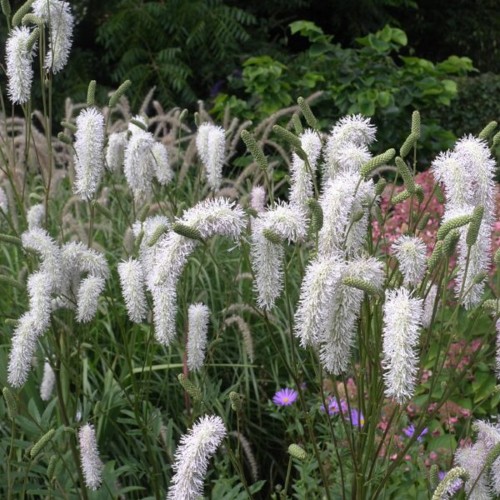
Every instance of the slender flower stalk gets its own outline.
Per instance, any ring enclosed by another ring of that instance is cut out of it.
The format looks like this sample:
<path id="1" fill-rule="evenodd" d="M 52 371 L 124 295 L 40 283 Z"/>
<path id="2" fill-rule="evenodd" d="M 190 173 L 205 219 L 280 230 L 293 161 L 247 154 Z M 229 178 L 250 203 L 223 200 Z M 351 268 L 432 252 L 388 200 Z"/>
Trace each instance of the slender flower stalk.
<path id="1" fill-rule="evenodd" d="M 194 500 L 203 495 L 203 480 L 207 472 L 209 460 L 215 453 L 226 435 L 226 428 L 221 418 L 217 416 L 202 416 L 188 433 L 182 436 L 175 455 L 175 461 L 173 468 L 175 472 L 167 496 L 167 500 Z"/>
<path id="2" fill-rule="evenodd" d="M 86 424 L 79 429 L 79 437 L 81 464 L 85 483 L 88 488 L 95 491 L 100 487 L 102 480 L 102 476 L 104 465 L 100 459 L 94 427 L 90 424 Z"/>
<path id="3" fill-rule="evenodd" d="M 187 354 L 187 362 L 188 368 L 192 371 L 199 371 L 202 367 L 204 362 L 208 331 L 208 326 L 210 311 L 206 305 L 199 303 L 197 304 L 189 305 L 188 316 L 188 331 Z"/>

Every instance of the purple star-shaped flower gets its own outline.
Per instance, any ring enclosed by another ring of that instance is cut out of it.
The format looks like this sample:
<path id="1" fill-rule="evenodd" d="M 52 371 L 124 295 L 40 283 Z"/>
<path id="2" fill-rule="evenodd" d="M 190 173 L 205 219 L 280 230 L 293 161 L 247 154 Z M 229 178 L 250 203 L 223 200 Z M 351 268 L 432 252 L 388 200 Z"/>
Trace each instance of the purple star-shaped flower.
<path id="1" fill-rule="evenodd" d="M 289 388 L 280 389 L 273 397 L 273 403 L 279 406 L 288 406 L 293 404 L 297 400 L 298 394 L 295 390 Z"/>
<path id="2" fill-rule="evenodd" d="M 403 433 L 408 437 L 413 437 L 415 433 L 416 429 L 414 425 L 410 424 L 409 426 L 403 429 Z M 428 428 L 424 428 L 420 433 L 418 437 L 417 436 L 417 441 L 421 442 L 423 440 L 423 436 L 427 434 L 428 432 Z"/>

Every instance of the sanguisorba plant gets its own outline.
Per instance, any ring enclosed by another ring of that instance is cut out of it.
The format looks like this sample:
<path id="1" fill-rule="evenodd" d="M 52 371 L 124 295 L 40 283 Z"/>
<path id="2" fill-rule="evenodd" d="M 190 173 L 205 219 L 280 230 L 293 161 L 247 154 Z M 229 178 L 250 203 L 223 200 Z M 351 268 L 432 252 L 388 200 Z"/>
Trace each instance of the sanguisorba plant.
<path id="1" fill-rule="evenodd" d="M 179 109 L 166 114 L 155 101 L 156 116 L 131 115 L 124 94 L 131 82 L 125 82 L 102 108 L 95 101 L 95 82 L 90 83 L 86 105 L 66 103 L 67 117 L 57 139 L 52 136 L 51 81 L 68 60 L 73 20 L 69 3 L 59 0 L 28 1 L 12 16 L 8 0 L 0 2 L 10 28 L 6 51 L 7 93 L 12 106 L 21 106 L 24 120 L 4 110 L 0 132 L 2 244 L 0 280 L 4 285 L 0 377 L 4 397 L 0 406 L 0 486 L 3 498 L 116 498 L 121 496 L 194 500 L 208 490 L 214 498 L 280 497 L 375 498 L 405 494 L 402 471 L 417 446 L 424 451 L 427 437 L 442 432 L 435 418 L 469 381 L 465 372 L 450 373 L 448 360 L 456 342 L 483 335 L 482 346 L 466 359 L 468 367 L 500 366 L 500 347 L 491 347 L 494 320 L 498 315 L 497 288 L 485 286 L 491 267 L 491 231 L 495 218 L 495 166 L 490 152 L 500 141 L 493 122 L 477 136 L 466 136 L 430 166 L 437 183 L 429 193 L 415 181 L 420 123 L 420 113 L 414 112 L 405 144 L 373 158 L 369 149 L 377 134 L 373 123 L 359 115 L 344 117 L 325 133 L 304 99 L 248 132 L 249 124 L 233 120 L 220 127 L 213 124 L 202 108 L 194 117 L 198 132 L 192 133 Z M 418 493 L 445 499 L 463 489 L 470 498 L 486 498 L 500 493 L 500 426 L 479 420 L 460 429 L 463 444 L 442 468 L 450 469 L 439 484 L 437 464 L 421 463 Z M 428 221 L 427 208 L 443 190 L 446 198 L 444 214 L 430 250 L 421 237 Z M 385 237 L 386 222 L 403 202 L 409 207 L 401 234 L 391 245 Z M 43 113 L 31 110 L 31 87 L 37 56 L 42 80 Z M 387 204 L 379 203 L 389 174 L 392 181 Z M 251 155 L 234 159 L 244 142 Z M 275 121 L 294 114 L 285 129 Z M 281 174 L 286 165 L 291 174 L 284 182 Z M 407 410 L 418 401 L 419 412 Z"/>

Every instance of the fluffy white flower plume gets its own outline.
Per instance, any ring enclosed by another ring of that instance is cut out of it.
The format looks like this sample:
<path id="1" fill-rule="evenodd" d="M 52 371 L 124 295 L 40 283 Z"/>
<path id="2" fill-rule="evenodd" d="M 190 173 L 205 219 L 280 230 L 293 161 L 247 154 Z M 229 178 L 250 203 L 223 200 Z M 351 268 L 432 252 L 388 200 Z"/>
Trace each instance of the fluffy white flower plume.
<path id="1" fill-rule="evenodd" d="M 401 235 L 393 244 L 391 250 L 399 262 L 399 268 L 403 275 L 405 285 L 417 285 L 422 279 L 426 269 L 427 260 L 426 257 L 426 245 L 420 238 L 406 235 Z"/>
<path id="2" fill-rule="evenodd" d="M 124 297 L 128 315 L 131 321 L 136 323 L 140 323 L 145 319 L 147 311 L 147 306 L 145 292 L 145 286 L 142 266 L 140 262 L 136 260 L 130 259 L 128 261 L 118 264 L 118 272 L 120 279 L 123 297 Z"/>
<path id="3" fill-rule="evenodd" d="M 403 287 L 396 290 L 387 290 L 384 307 L 383 350 L 383 359 L 385 390 L 386 395 L 393 398 L 401 404 L 408 400 L 413 394 L 418 366 L 418 355 L 417 351 L 423 306 L 421 299 L 412 298 L 409 291 Z"/>
<path id="4" fill-rule="evenodd" d="M 152 160 L 156 178 L 161 185 L 167 185 L 172 181 L 173 177 L 173 172 L 170 166 L 168 154 L 168 151 L 165 145 L 159 142 L 154 142 L 151 152 L 152 156 Z"/>
<path id="5" fill-rule="evenodd" d="M 180 444 L 176 451 L 173 468 L 175 472 L 167 496 L 167 500 L 194 500 L 203 495 L 203 481 L 207 471 L 210 458 L 214 455 L 226 435 L 226 428 L 221 418 L 217 416 L 202 416 L 189 432 L 181 437 Z"/>
<path id="6" fill-rule="evenodd" d="M 99 298 L 105 286 L 105 281 L 103 278 L 95 276 L 88 276 L 81 281 L 78 293 L 77 304 L 77 321 L 84 323 L 91 321 L 97 312 Z"/>
<path id="7" fill-rule="evenodd" d="M 252 239 L 251 256 L 252 266 L 255 276 L 255 281 L 254 285 L 257 296 L 259 307 L 271 309 L 276 299 L 281 294 L 283 283 L 283 270 L 284 250 L 281 244 L 270 241 L 265 235 L 265 231 L 270 231 L 279 238 L 291 242 L 296 242 L 305 238 L 307 227 L 306 215 L 298 206 L 281 204 L 269 211 L 261 213 L 252 223 Z"/>
<path id="8" fill-rule="evenodd" d="M 485 465 L 486 458 L 489 450 L 483 442 L 479 441 L 472 446 L 461 447 L 456 450 L 454 460 L 455 464 L 465 469 L 469 474 L 469 478 L 465 484 L 465 490 L 471 500 L 490 500 L 492 497 L 490 489 L 488 484 L 487 477 L 483 470 Z M 472 489 L 473 484 L 474 488 Z"/>
<path id="9" fill-rule="evenodd" d="M 10 101 L 14 104 L 23 104 L 30 100 L 32 82 L 34 73 L 32 65 L 34 52 L 34 48 L 28 49 L 28 40 L 31 33 L 28 27 L 23 26 L 16 27 L 10 32 L 6 46 L 6 70 L 8 81 L 7 91 Z"/>
<path id="10" fill-rule="evenodd" d="M 75 181 L 74 192 L 83 198 L 89 200 L 94 196 L 101 178 L 104 166 L 104 117 L 101 112 L 94 108 L 87 108 L 80 113 L 76 120 L 77 131 L 74 145 L 75 151 L 75 169 L 76 177 Z"/>
<path id="11" fill-rule="evenodd" d="M 62 70 L 67 63 L 72 43 L 74 20 L 69 3 L 65 1 L 55 0 L 35 0 L 32 7 L 34 14 L 39 17 L 45 20 L 49 27 L 49 49 L 44 64 L 45 68 L 55 74 Z"/>
<path id="12" fill-rule="evenodd" d="M 308 167 L 305 163 L 296 153 L 293 153 L 291 167 L 291 185 L 289 197 L 290 204 L 296 205 L 301 209 L 305 211 L 307 208 L 307 200 L 313 196 L 313 176 L 315 175 L 317 164 L 321 151 L 321 141 L 317 133 L 312 130 L 308 129 L 300 135 L 301 147 L 306 154 L 308 159 Z"/>
<path id="13" fill-rule="evenodd" d="M 222 170 L 224 162 L 225 146 L 225 132 L 223 128 L 214 125 L 210 123 L 202 123 L 199 128 L 196 139 L 196 144 L 199 155 L 206 170 L 207 181 L 210 187 L 215 191 L 219 189 L 222 181 Z"/>
<path id="14" fill-rule="evenodd" d="M 46 331 L 49 325 L 51 310 L 51 295 L 54 289 L 54 284 L 50 275 L 43 271 L 39 271 L 34 273 L 29 277 L 27 287 L 28 288 L 30 312 L 37 323 L 37 328 L 40 335 Z"/>
<path id="15" fill-rule="evenodd" d="M 433 313 L 438 289 L 436 285 L 432 285 L 424 301 L 422 321 L 422 327 L 427 328 L 431 325 L 432 317 Z"/>
<path id="16" fill-rule="evenodd" d="M 357 324 L 365 292 L 357 288 L 344 284 L 341 279 L 348 278 L 353 278 L 365 281 L 380 292 L 384 281 L 384 273 L 382 263 L 376 259 L 363 257 L 354 260 L 343 265 L 340 274 L 340 280 L 337 285 L 328 307 L 328 315 L 324 321 L 322 335 L 319 340 L 319 355 L 322 365 L 327 372 L 337 375 L 343 373 L 348 369 L 351 357 L 351 350 L 356 338 Z"/>
<path id="17" fill-rule="evenodd" d="M 7 196 L 4 189 L 0 186 L 0 209 L 5 213 L 3 214 L 8 214 L 9 210 L 9 205 Z"/>
<path id="18" fill-rule="evenodd" d="M 187 362 L 188 368 L 192 371 L 199 371 L 203 365 L 205 356 L 205 352 L 207 341 L 208 327 L 210 312 L 208 307 L 201 303 L 189 305 L 188 316 L 188 331 L 187 354 Z"/>
<path id="19" fill-rule="evenodd" d="M 108 143 L 105 156 L 106 161 L 106 165 L 109 170 L 113 172 L 118 172 L 122 167 L 124 163 L 124 159 L 125 149 L 127 145 L 127 131 L 121 132 L 115 132 L 110 134 L 108 138 Z"/>
<path id="20" fill-rule="evenodd" d="M 55 384 L 55 375 L 53 370 L 50 364 L 45 360 L 42 382 L 40 386 L 40 397 L 42 401 L 48 401 L 51 399 Z"/>
<path id="21" fill-rule="evenodd" d="M 498 319 L 495 324 L 496 330 L 496 357 L 495 370 L 496 376 L 498 381 L 500 381 L 500 319 Z"/>
<path id="22" fill-rule="evenodd" d="M 79 429 L 79 437 L 80 453 L 82 470 L 86 486 L 90 489 L 95 491 L 100 487 L 102 480 L 102 476 L 104 465 L 101 460 L 99 454 L 94 426 L 90 424 L 86 424 Z"/>
<path id="23" fill-rule="evenodd" d="M 45 215 L 45 206 L 42 204 L 36 204 L 30 208 L 27 215 L 28 229 L 29 230 L 36 228 L 40 228 L 43 226 Z"/>
<path id="24" fill-rule="evenodd" d="M 256 212 L 260 213 L 265 211 L 266 193 L 264 187 L 260 186 L 253 186 L 250 196 L 250 205 Z"/>

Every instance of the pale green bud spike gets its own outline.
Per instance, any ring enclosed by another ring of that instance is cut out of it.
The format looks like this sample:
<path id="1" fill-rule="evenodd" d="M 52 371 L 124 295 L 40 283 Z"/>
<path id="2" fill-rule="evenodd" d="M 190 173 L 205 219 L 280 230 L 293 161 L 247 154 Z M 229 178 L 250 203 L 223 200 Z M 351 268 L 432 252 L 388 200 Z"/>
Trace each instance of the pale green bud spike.
<path id="1" fill-rule="evenodd" d="M 500 132 L 497 132 L 494 136 L 492 142 L 492 148 L 495 148 L 499 143 L 500 145 Z"/>
<path id="2" fill-rule="evenodd" d="M 55 468 L 59 457 L 56 455 L 52 455 L 49 461 L 49 463 L 47 469 L 47 476 L 50 482 L 51 481 L 52 481 L 54 476 Z"/>
<path id="3" fill-rule="evenodd" d="M 473 279 L 473 284 L 475 284 L 477 285 L 482 283 L 487 277 L 487 273 L 484 271 L 482 271 L 475 275 Z"/>
<path id="4" fill-rule="evenodd" d="M 446 236 L 443 241 L 443 254 L 448 257 L 451 257 L 453 253 L 460 238 L 460 233 L 458 229 L 452 229 Z"/>
<path id="5" fill-rule="evenodd" d="M 299 156 L 299 158 L 305 162 L 309 161 L 306 153 L 303 149 L 299 147 L 300 148 L 294 148 L 295 153 Z"/>
<path id="6" fill-rule="evenodd" d="M 497 268 L 500 268 L 500 248 L 498 249 L 497 249 L 494 255 L 494 261 Z"/>
<path id="7" fill-rule="evenodd" d="M 444 204 L 446 200 L 443 192 L 440 186 L 438 185 L 436 185 L 435 191 L 435 195 L 437 200 L 440 204 Z"/>
<path id="8" fill-rule="evenodd" d="M 416 135 L 418 140 L 420 138 L 421 132 L 421 120 L 419 111 L 415 110 L 412 114 L 411 131 L 411 133 Z"/>
<path id="9" fill-rule="evenodd" d="M 411 193 L 407 190 L 405 189 L 397 195 L 395 196 L 391 199 L 391 203 L 395 205 L 404 201 L 405 201 L 411 197 Z"/>
<path id="10" fill-rule="evenodd" d="M 257 217 L 258 216 L 258 212 L 254 209 L 252 207 L 248 207 L 246 210 L 246 213 L 251 216 L 253 217 Z"/>
<path id="11" fill-rule="evenodd" d="M 305 450 L 300 446 L 294 443 L 293 443 L 289 445 L 288 449 L 288 453 L 293 457 L 301 461 L 305 461 L 307 458 L 307 454 Z"/>
<path id="12" fill-rule="evenodd" d="M 318 121 L 314 115 L 309 105 L 302 96 L 297 99 L 297 102 L 303 114 L 306 121 L 311 128 L 317 130 L 318 126 Z"/>
<path id="13" fill-rule="evenodd" d="M 394 157 L 396 153 L 395 149 L 391 148 L 381 154 L 376 156 L 371 159 L 361 167 L 361 171 L 360 173 L 362 177 L 366 177 L 374 170 L 380 166 L 384 165 L 391 161 Z"/>
<path id="14" fill-rule="evenodd" d="M 37 42 L 39 38 L 40 33 L 40 29 L 38 26 L 34 28 L 32 32 L 28 38 L 26 45 L 27 50 L 30 51 L 34 48 L 33 47 Z"/>
<path id="15" fill-rule="evenodd" d="M 427 213 L 422 217 L 417 226 L 417 229 L 421 231 L 425 229 L 430 218 L 431 213 Z"/>
<path id="16" fill-rule="evenodd" d="M 365 211 L 361 209 L 353 213 L 351 219 L 353 223 L 355 223 L 361 220 L 365 214 Z"/>
<path id="17" fill-rule="evenodd" d="M 69 145 L 72 145 L 73 143 L 72 139 L 66 134 L 62 132 L 59 132 L 57 136 L 58 139 L 62 142 Z"/>
<path id="18" fill-rule="evenodd" d="M 372 209 L 376 219 L 380 227 L 382 227 L 384 224 L 384 218 L 382 214 L 382 212 L 379 205 L 374 205 L 373 209 Z"/>
<path id="19" fill-rule="evenodd" d="M 464 216 L 459 216 L 449 220 L 443 224 L 441 226 L 438 230 L 437 235 L 438 240 L 443 240 L 449 232 L 453 229 L 457 229 L 467 224 L 471 221 L 471 215 L 462 215 Z"/>
<path id="20" fill-rule="evenodd" d="M 50 442 L 53 437 L 55 433 L 55 429 L 51 429 L 43 436 L 39 439 L 31 449 L 30 454 L 30 456 L 32 459 L 36 457 L 46 445 Z"/>
<path id="21" fill-rule="evenodd" d="M 129 80 L 125 80 L 111 96 L 109 102 L 109 107 L 112 108 L 117 104 L 119 100 L 131 86 L 132 84 L 133 83 Z"/>
<path id="22" fill-rule="evenodd" d="M 20 282 L 11 277 L 3 275 L 0 275 L 0 283 L 19 289 L 20 291 L 24 291 L 25 290 L 25 286 Z"/>
<path id="23" fill-rule="evenodd" d="M 1 233 L 0 234 L 0 241 L 7 243 L 10 243 L 16 245 L 20 247 L 22 246 L 22 242 L 20 238 L 13 236 Z"/>
<path id="24" fill-rule="evenodd" d="M 283 240 L 280 235 L 271 230 L 272 229 L 267 229 L 267 228 L 263 230 L 263 234 L 266 239 L 272 243 L 277 245 L 281 245 L 283 242 Z"/>
<path id="25" fill-rule="evenodd" d="M 65 121 L 61 121 L 61 126 L 62 126 L 67 129 L 74 133 L 78 130 L 77 129 L 76 125 L 72 124 L 71 122 Z"/>
<path id="26" fill-rule="evenodd" d="M 195 228 L 190 227 L 184 224 L 178 222 L 173 224 L 172 228 L 174 232 L 185 237 L 203 242 L 204 240 L 200 232 Z"/>
<path id="27" fill-rule="evenodd" d="M 455 467 L 450 470 L 439 484 L 433 494 L 432 500 L 442 500 L 447 492 L 449 488 L 457 479 L 461 479 L 465 482 L 467 482 L 470 476 L 468 471 L 464 468 L 460 467 Z"/>
<path id="28" fill-rule="evenodd" d="M 375 192 L 377 196 L 383 195 L 382 194 L 384 190 L 387 185 L 387 181 L 383 178 L 380 178 L 375 186 Z"/>
<path id="29" fill-rule="evenodd" d="M 24 16 L 30 11 L 31 7 L 35 0 L 28 0 L 17 10 L 13 16 L 12 21 L 12 25 L 13 27 L 17 26 L 21 23 Z"/>
<path id="30" fill-rule="evenodd" d="M 0 3 L 3 14 L 8 18 L 10 17 L 11 12 L 11 8 L 9 0 L 1 0 Z"/>
<path id="31" fill-rule="evenodd" d="M 314 232 L 319 232 L 323 226 L 323 211 L 321 206 L 319 202 L 314 198 L 308 198 L 307 204 L 311 212 L 311 225 Z"/>
<path id="32" fill-rule="evenodd" d="M 183 122 L 186 118 L 187 117 L 189 112 L 188 109 L 183 109 L 179 116 L 179 122 Z"/>
<path id="33" fill-rule="evenodd" d="M 495 130 L 498 124 L 496 121 L 492 121 L 486 125 L 481 131 L 478 135 L 478 139 L 488 140 Z"/>
<path id="34" fill-rule="evenodd" d="M 415 187 L 415 192 L 418 202 L 421 203 L 423 202 L 425 196 L 424 191 L 422 186 L 418 184 L 416 184 Z"/>
<path id="35" fill-rule="evenodd" d="M 178 377 L 179 382 L 184 389 L 188 394 L 194 401 L 201 401 L 202 395 L 200 389 L 191 382 L 185 375 L 181 373 Z"/>
<path id="36" fill-rule="evenodd" d="M 7 413 L 10 420 L 13 421 L 17 415 L 17 404 L 14 396 L 8 387 L 4 387 L 2 391 L 7 407 Z"/>
<path id="37" fill-rule="evenodd" d="M 303 133 L 303 128 L 301 122 L 300 117 L 298 113 L 294 113 L 292 116 L 292 121 L 296 135 L 299 135 Z"/>
<path id="38" fill-rule="evenodd" d="M 436 243 L 433 251 L 427 262 L 429 272 L 432 272 L 436 267 L 440 261 L 443 255 L 443 241 L 437 241 Z"/>
<path id="39" fill-rule="evenodd" d="M 141 129 L 145 131 L 147 131 L 147 127 L 144 123 L 139 120 L 134 119 L 132 118 L 129 122 L 135 125 Z"/>
<path id="40" fill-rule="evenodd" d="M 114 214 L 106 207 L 95 200 L 93 200 L 92 204 L 96 209 L 96 210 L 108 219 L 110 220 L 114 220 L 115 218 Z"/>
<path id="41" fill-rule="evenodd" d="M 396 156 L 395 162 L 399 172 L 403 179 L 405 186 L 407 190 L 410 194 L 414 194 L 416 188 L 412 173 L 402 158 Z"/>
<path id="42" fill-rule="evenodd" d="M 16 327 L 18 325 L 19 321 L 18 319 L 10 318 L 6 318 L 4 321 L 5 325 L 10 326 Z"/>
<path id="43" fill-rule="evenodd" d="M 406 139 L 400 149 L 400 154 L 401 158 L 405 158 L 410 152 L 416 143 L 418 139 L 418 135 L 414 133 L 411 133 Z"/>
<path id="44" fill-rule="evenodd" d="M 150 238 L 147 244 L 150 247 L 154 246 L 158 241 L 161 236 L 167 232 L 168 232 L 168 228 L 165 224 L 160 224 L 153 233 Z"/>
<path id="45" fill-rule="evenodd" d="M 282 139 L 290 144 L 296 148 L 299 149 L 301 148 L 301 144 L 300 140 L 296 135 L 289 131 L 279 125 L 274 125 L 272 128 L 275 133 Z"/>
<path id="46" fill-rule="evenodd" d="M 243 406 L 244 396 L 234 391 L 231 391 L 229 395 L 232 410 L 236 412 L 240 412 L 241 411 Z"/>
<path id="47" fill-rule="evenodd" d="M 194 120 L 196 127 L 198 127 L 199 128 L 201 124 L 201 120 L 200 115 L 198 112 L 195 112 L 194 115 Z"/>
<path id="48" fill-rule="evenodd" d="M 268 165 L 267 160 L 262 150 L 258 145 L 255 139 L 251 133 L 244 129 L 241 133 L 241 138 L 245 144 L 248 150 L 256 162 L 262 170 L 268 170 Z"/>
<path id="49" fill-rule="evenodd" d="M 146 219 L 149 213 L 150 207 L 149 205 L 144 205 L 138 214 L 138 219 L 140 222 L 144 222 Z"/>
<path id="50" fill-rule="evenodd" d="M 379 291 L 373 284 L 360 278 L 348 276 L 342 279 L 343 284 L 363 291 L 371 295 L 378 295 Z"/>
<path id="51" fill-rule="evenodd" d="M 500 311 L 500 305 L 498 300 L 496 299 L 488 299 L 483 302 L 482 306 L 486 311 L 494 313 L 495 313 L 496 316 Z"/>
<path id="52" fill-rule="evenodd" d="M 484 206 L 476 206 L 473 211 L 470 223 L 468 229 L 466 237 L 466 243 L 469 247 L 475 244 L 477 240 L 480 228 L 484 213 Z"/>
<path id="53" fill-rule="evenodd" d="M 134 243 L 134 248 L 136 252 L 140 248 L 142 241 L 144 237 L 144 231 L 141 230 L 138 235 Z"/>
<path id="54" fill-rule="evenodd" d="M 41 26 L 44 24 L 44 20 L 41 18 L 30 13 L 28 13 L 22 17 L 22 22 L 21 20 L 22 25 L 26 26 L 29 25 L 34 25 Z"/>
<path id="55" fill-rule="evenodd" d="M 430 469 L 429 474 L 429 481 L 431 488 L 431 489 L 435 489 L 439 481 L 439 477 L 438 475 L 439 471 L 439 467 L 437 464 L 433 464 Z"/>
<path id="56" fill-rule="evenodd" d="M 95 100 L 96 84 L 96 80 L 91 80 L 88 87 L 87 94 L 87 100 L 86 102 L 88 107 L 91 107 L 95 105 Z"/>

